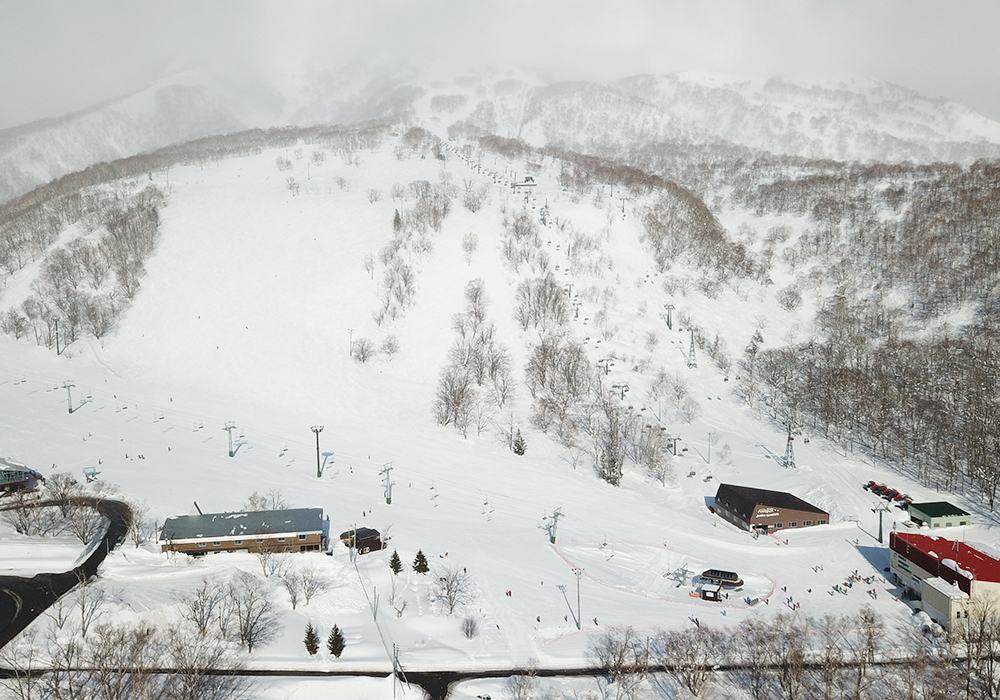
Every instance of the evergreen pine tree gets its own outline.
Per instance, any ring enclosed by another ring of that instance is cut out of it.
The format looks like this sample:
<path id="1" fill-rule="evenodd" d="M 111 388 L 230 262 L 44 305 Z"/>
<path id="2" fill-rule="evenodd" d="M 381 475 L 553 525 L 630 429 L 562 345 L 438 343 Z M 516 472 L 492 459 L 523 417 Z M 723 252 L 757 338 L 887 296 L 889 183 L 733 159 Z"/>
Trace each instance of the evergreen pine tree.
<path id="1" fill-rule="evenodd" d="M 341 656 L 345 646 L 345 640 L 343 634 L 336 625 L 333 626 L 327 641 L 327 649 L 332 655 L 338 658 Z"/>
<path id="2" fill-rule="evenodd" d="M 425 556 L 420 549 L 418 550 L 413 565 L 413 570 L 418 573 L 426 573 L 430 570 Z"/>
<path id="3" fill-rule="evenodd" d="M 397 551 L 394 550 L 389 563 L 391 569 L 394 574 L 397 575 L 402 571 L 402 563 Z"/>
<path id="4" fill-rule="evenodd" d="M 395 211 L 393 222 L 393 228 L 394 232 L 399 232 L 402 228 L 402 220 L 398 208 Z"/>
<path id="5" fill-rule="evenodd" d="M 310 620 L 307 626 L 304 641 L 305 647 L 310 655 L 316 655 L 319 649 L 320 641 L 317 631 L 312 625 Z"/>
<path id="6" fill-rule="evenodd" d="M 525 455 L 526 449 L 526 443 L 518 428 L 516 435 L 512 448 L 514 453 L 521 456 Z"/>

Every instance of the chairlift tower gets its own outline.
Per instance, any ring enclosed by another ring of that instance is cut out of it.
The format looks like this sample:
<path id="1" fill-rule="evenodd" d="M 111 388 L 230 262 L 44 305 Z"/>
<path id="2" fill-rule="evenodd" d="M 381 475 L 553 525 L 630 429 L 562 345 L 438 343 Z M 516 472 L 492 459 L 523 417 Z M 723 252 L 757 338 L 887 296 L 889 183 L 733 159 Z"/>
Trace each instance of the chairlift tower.
<path id="1" fill-rule="evenodd" d="M 695 342 L 694 331 L 692 328 L 691 333 L 691 338 L 688 356 L 687 360 L 687 364 L 688 368 L 697 368 L 697 364 L 695 348 Z"/>
<path id="2" fill-rule="evenodd" d="M 232 432 L 236 427 L 234 422 L 227 422 L 222 429 L 228 433 L 228 455 L 230 458 L 234 457 L 234 452 Z"/>
<path id="3" fill-rule="evenodd" d="M 787 469 L 792 469 L 796 468 L 793 447 L 792 425 L 789 421 L 788 426 L 786 448 L 784 458 L 784 467 Z"/>
<path id="4" fill-rule="evenodd" d="M 317 467 L 317 479 L 322 477 L 320 446 L 320 433 L 324 429 L 324 425 L 316 425 L 311 427 L 311 431 L 315 433 L 316 441 Z"/>
<path id="5" fill-rule="evenodd" d="M 71 390 L 75 385 L 74 382 L 70 380 L 63 383 L 63 387 L 67 389 L 67 399 L 68 413 L 72 415 L 74 408 L 73 410 Z"/>
<path id="6" fill-rule="evenodd" d="M 392 504 L 392 487 L 394 483 L 391 479 L 391 472 L 393 468 L 393 462 L 389 462 L 385 464 L 379 474 L 383 476 L 384 484 L 384 494 L 387 506 Z"/>
<path id="7" fill-rule="evenodd" d="M 549 530 L 550 536 L 550 543 L 555 544 L 556 542 L 556 535 L 559 518 L 564 517 L 562 516 L 561 507 L 555 509 L 552 515 L 545 518 L 551 517 L 552 525 Z"/>

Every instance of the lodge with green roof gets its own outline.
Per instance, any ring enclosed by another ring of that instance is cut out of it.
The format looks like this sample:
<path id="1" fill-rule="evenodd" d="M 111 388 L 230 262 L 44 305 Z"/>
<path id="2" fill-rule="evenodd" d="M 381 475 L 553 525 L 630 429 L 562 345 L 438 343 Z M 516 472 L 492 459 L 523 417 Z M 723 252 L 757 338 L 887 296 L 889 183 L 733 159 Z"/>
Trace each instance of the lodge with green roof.
<path id="1" fill-rule="evenodd" d="M 970 524 L 970 514 L 946 501 L 938 501 L 922 503 L 911 503 L 908 508 L 910 519 L 919 526 L 926 526 L 930 528 L 941 528 L 963 526 Z"/>

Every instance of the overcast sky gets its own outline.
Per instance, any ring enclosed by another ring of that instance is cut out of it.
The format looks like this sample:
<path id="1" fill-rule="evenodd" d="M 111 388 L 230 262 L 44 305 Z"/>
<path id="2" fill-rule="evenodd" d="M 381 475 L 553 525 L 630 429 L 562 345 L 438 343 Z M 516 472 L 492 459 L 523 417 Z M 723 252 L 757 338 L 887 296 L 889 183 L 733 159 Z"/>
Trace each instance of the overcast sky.
<path id="1" fill-rule="evenodd" d="M 273 84 L 294 75 L 325 70 L 360 60 L 374 65 L 404 62 L 457 75 L 469 66 L 495 64 L 540 69 L 559 79 L 608 80 L 633 74 L 699 70 L 721 71 L 742 76 L 804 78 L 855 77 L 891 81 L 929 96 L 953 99 L 1000 121 L 1000 3 L 995 0 L 740 0 L 503 0 L 354 0 L 350 2 L 297 0 L 0 0 L 0 128 L 63 114 L 134 91 L 176 71 L 196 66 L 229 76 L 255 76 Z"/>

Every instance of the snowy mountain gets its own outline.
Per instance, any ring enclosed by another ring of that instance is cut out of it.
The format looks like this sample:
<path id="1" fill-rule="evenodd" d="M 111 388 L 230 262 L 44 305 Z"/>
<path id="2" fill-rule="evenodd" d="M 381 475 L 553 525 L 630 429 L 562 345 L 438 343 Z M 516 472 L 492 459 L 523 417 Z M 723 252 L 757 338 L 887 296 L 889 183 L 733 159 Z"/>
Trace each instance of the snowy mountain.
<path id="1" fill-rule="evenodd" d="M 881 659 L 923 643 L 925 622 L 884 575 L 889 556 L 875 532 L 908 526 L 901 508 L 876 515 L 866 481 L 884 482 L 920 501 L 949 499 L 974 515 L 960 535 L 996 548 L 1000 538 L 989 489 L 1000 481 L 988 418 L 998 415 L 992 318 L 997 310 L 995 165 L 869 166 L 777 159 L 764 165 L 733 156 L 689 189 L 610 156 L 656 142 L 812 157 L 967 158 L 996 149 L 995 126 L 960 108 L 882 85 L 835 90 L 698 75 L 635 78 L 610 85 L 548 82 L 530 74 L 495 72 L 427 82 L 405 73 L 299 82 L 285 92 L 169 84 L 74 117 L 6 133 L 10 168 L 55 134 L 80 163 L 245 124 L 367 122 L 360 127 L 253 130 L 168 148 L 79 177 L 79 189 L 48 187 L 4 210 L 0 257 L 0 453 L 45 474 L 95 475 L 87 493 L 119 492 L 141 506 L 149 531 L 171 514 L 241 510 L 251 494 L 279 493 L 293 507 L 323 507 L 332 533 L 372 525 L 390 537 L 389 549 L 353 560 L 336 540 L 330 555 L 291 555 L 282 578 L 249 553 L 224 553 L 195 560 L 163 554 L 149 541 L 114 552 L 93 587 L 105 592 L 102 622 L 183 626 L 183 602 L 203 587 L 224 590 L 243 573 L 254 573 L 274 605 L 273 638 L 247 654 L 228 638 L 241 663 L 259 669 L 391 671 L 396 657 L 407 670 L 584 668 L 606 629 L 630 627 L 647 646 L 665 630 L 712 629 L 739 641 L 741 623 L 757 621 L 822 647 L 819 619 L 831 614 L 844 655 L 861 639 L 857 611 L 870 604 L 884 628 L 876 644 Z M 787 491 L 830 513 L 829 524 L 755 536 L 718 518 L 709 507 L 720 482 Z M 72 565 L 82 545 L 67 534 L 41 538 L 0 517 L 0 563 L 20 575 Z M 700 571 L 712 567 L 737 570 L 746 586 L 718 603 L 699 599 Z M 345 657 L 307 656 L 301 640 L 307 624 L 346 634 Z M 78 631 L 42 617 L 20 644 L 43 655 Z M 330 583 L 308 606 L 289 598 L 287 581 L 308 567 Z M 258 698 L 327 697 L 329 687 L 285 679 L 258 691 Z M 467 596 L 452 615 L 442 604 L 437 581 L 458 570 L 468 577 Z M 552 681 L 552 694 L 581 696 L 608 688 L 585 679 Z M 751 697 L 739 675 L 718 676 L 721 694 Z M 390 697 L 389 683 L 351 688 L 344 695 Z M 74 166 L 42 154 L 34 178 Z M 411 570 L 418 550 L 431 561 L 431 576 Z M 912 679 L 889 675 L 877 679 L 879 693 Z M 484 680 L 463 695 L 502 694 Z M 399 577 L 388 570 L 393 549 L 405 564 Z"/>
<path id="2" fill-rule="evenodd" d="M 554 145 L 590 153 L 615 156 L 654 143 L 734 145 L 786 156 L 866 162 L 966 162 L 1000 156 L 1000 125 L 956 103 L 926 98 L 893 84 L 856 82 L 832 85 L 805 85 L 779 79 L 758 81 L 717 74 L 693 73 L 632 77 L 606 84 L 552 82 L 532 73 L 498 70 L 445 79 L 429 78 L 409 69 L 357 66 L 334 73 L 292 76 L 268 85 L 261 81 L 232 81 L 194 71 L 161 81 L 146 90 L 74 114 L 0 131 L 0 203 L 47 181 L 89 165 L 209 135 L 286 125 L 348 124 L 409 114 L 420 123 L 443 128 L 457 123 L 508 138 L 522 138 L 536 145 Z"/>
<path id="3" fill-rule="evenodd" d="M 759 613 L 771 621 L 779 611 L 846 616 L 869 603 L 892 631 L 879 644 L 889 654 L 908 641 L 912 611 L 882 574 L 889 554 L 872 536 L 879 524 L 862 483 L 876 478 L 925 501 L 939 497 L 934 489 L 814 422 L 794 442 L 796 469 L 786 469 L 776 391 L 751 402 L 744 361 L 755 343 L 778 350 L 805 338 L 836 287 L 798 260 L 812 246 L 814 221 L 785 211 L 756 214 L 735 195 L 712 213 L 695 195 L 669 183 L 617 185 L 616 196 L 579 161 L 554 159 L 526 148 L 489 150 L 483 141 L 444 141 L 421 129 L 398 124 L 368 131 L 282 133 L 289 145 L 217 153 L 94 185 L 74 199 L 79 215 L 25 217 L 28 222 L 63 220 L 37 258 L 6 275 L 0 305 L 5 325 L 35 294 L 33 328 L 0 335 L 0 418 L 6 455 L 46 473 L 99 471 L 90 491 L 110 482 L 147 507 L 151 523 L 199 507 L 211 512 L 239 510 L 250 492 L 280 491 L 293 507 L 323 506 L 334 534 L 355 525 L 375 526 L 392 537 L 389 550 L 352 561 L 336 542 L 331 556 L 293 555 L 289 570 L 316 566 L 332 584 L 308 606 L 292 607 L 277 576 L 265 583 L 276 606 L 275 639 L 246 659 L 255 668 L 325 669 L 342 665 L 387 674 L 394 644 L 407 670 L 510 668 L 535 660 L 545 667 L 584 667 L 591 646 L 610 625 L 633 625 L 642 637 L 689 627 L 693 617 L 726 631 Z M 97 585 L 107 589 L 106 621 L 180 623 L 179 600 L 209 581 L 221 588 L 239 572 L 262 571 L 254 555 L 221 553 L 195 562 L 130 545 L 110 558 Z M 830 524 L 756 538 L 720 519 L 708 509 L 719 481 L 789 491 L 830 513 Z M 397 580 L 387 567 L 393 548 L 408 562 L 422 550 L 436 575 L 459 569 L 472 577 L 469 598 L 450 616 L 435 596 L 435 578 L 406 569 Z M 469 381 L 464 411 L 441 412 L 451 366 L 475 375 L 478 359 L 491 358 L 509 370 L 506 394 L 483 362 L 482 382 Z M 613 487 L 601 474 L 604 416 L 628 423 L 631 451 Z M 746 588 L 717 604 L 697 599 L 697 573 L 712 566 L 735 569 Z M 449 84 L 415 101 L 446 129 L 450 118 L 480 109 Z M 345 659 L 307 656 L 300 641 L 306 624 L 345 630 Z M 482 89 L 497 98 L 494 122 L 515 124 L 534 88 L 512 82 Z M 977 515 L 969 535 L 995 546 L 1000 528 L 977 496 L 957 490 L 948 496 Z M 103 294 L 118 314 L 107 327 L 85 315 L 72 341 L 73 314 Z M 552 382 L 536 374 L 548 352 L 589 370 L 587 383 L 563 368 Z M 147 258 L 125 265 L 114 245 L 130 230 L 149 244 Z M 22 559 L 33 540 L 4 526 L 2 553 L 30 574 Z M 45 561 L 73 560 L 73 543 L 46 539 Z M 321 476 L 310 426 L 323 425 Z M 580 570 L 583 620 L 576 620 L 574 568 Z M 53 314 L 61 318 L 62 355 L 47 325 Z M 112 269 L 86 263 L 94 251 L 109 251 Z M 306 686 L 278 680 L 265 698 Z M 892 507 L 885 526 L 902 528 L 907 515 Z M 520 457 L 508 445 L 516 429 L 528 444 Z M 235 455 L 227 454 L 225 424 L 234 423 Z M 842 586 L 854 575 L 869 579 L 866 590 Z M 664 434 L 676 439 L 676 455 L 662 451 Z M 390 465 L 395 488 L 388 504 L 385 470 Z M 462 634 L 464 618 L 477 622 L 477 636 Z M 712 249 L 684 249 L 685 236 Z M 757 258 L 779 261 L 764 272 Z M 884 219 L 897 216 L 878 200 Z"/>
<path id="4" fill-rule="evenodd" d="M 7 201 L 41 184 L 96 163 L 105 162 L 207 136 L 230 133 L 249 128 L 265 128 L 288 125 L 349 124 L 388 117 L 399 118 L 422 88 L 391 74 L 361 71 L 344 74 L 324 75 L 304 84 L 292 81 L 278 90 L 261 81 L 230 81 L 195 70 L 161 81 L 142 91 L 92 107 L 81 112 L 0 131 L 0 202 Z"/>

